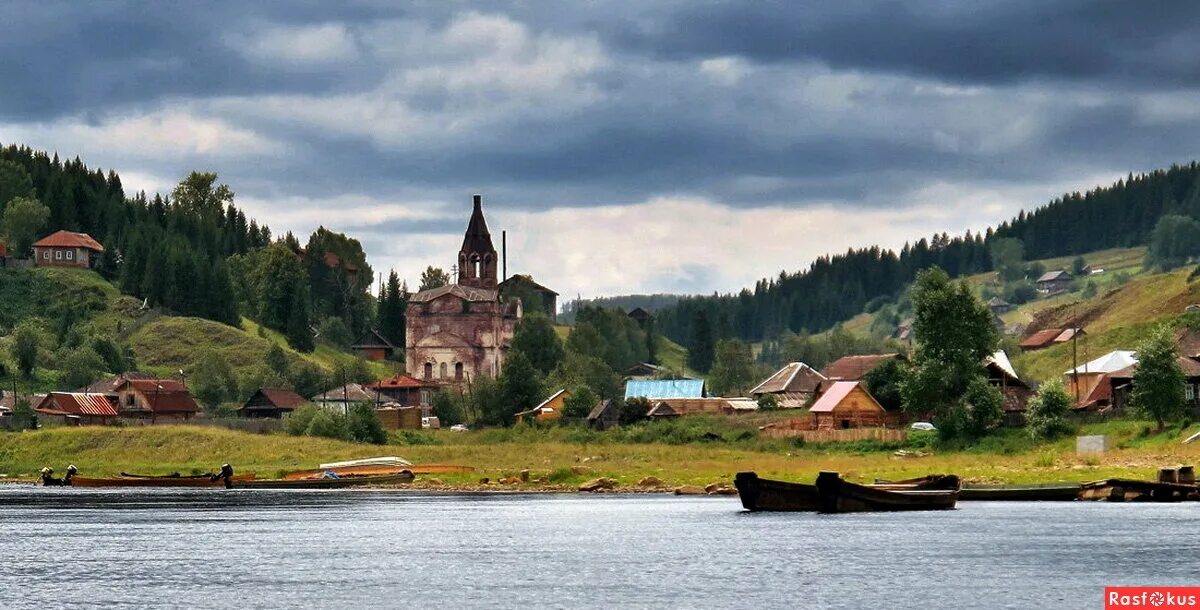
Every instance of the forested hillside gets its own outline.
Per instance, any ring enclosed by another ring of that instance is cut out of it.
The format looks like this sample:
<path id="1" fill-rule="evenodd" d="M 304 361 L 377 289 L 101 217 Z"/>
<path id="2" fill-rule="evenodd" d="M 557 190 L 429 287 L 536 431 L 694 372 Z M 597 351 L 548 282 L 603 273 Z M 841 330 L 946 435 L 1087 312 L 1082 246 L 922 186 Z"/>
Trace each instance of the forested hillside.
<path id="1" fill-rule="evenodd" d="M 993 270 L 992 247 L 1001 237 L 1023 241 L 1024 255 L 1030 259 L 1072 255 L 1112 247 L 1147 244 L 1159 220 L 1168 214 L 1200 219 L 1200 166 L 1194 163 L 1127 177 L 1108 187 L 1099 187 L 1086 193 L 1071 193 L 982 233 L 951 237 L 945 234 L 907 244 L 898 252 L 872 247 L 821 257 L 804 270 L 762 280 L 736 294 L 687 297 L 657 313 L 657 328 L 666 336 L 688 345 L 695 330 L 751 341 L 770 340 L 786 332 L 823 331 L 881 302 L 897 300 L 902 289 L 911 282 L 919 270 L 936 265 L 955 277 Z"/>

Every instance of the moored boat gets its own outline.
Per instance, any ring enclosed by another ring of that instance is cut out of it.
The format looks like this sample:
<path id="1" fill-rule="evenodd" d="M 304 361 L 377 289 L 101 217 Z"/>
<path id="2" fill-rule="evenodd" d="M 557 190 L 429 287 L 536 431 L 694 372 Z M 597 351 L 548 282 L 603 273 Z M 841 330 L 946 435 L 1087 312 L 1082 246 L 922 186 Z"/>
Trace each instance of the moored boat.
<path id="1" fill-rule="evenodd" d="M 1192 485 L 1168 482 L 1146 481 L 1115 478 L 1083 483 L 1078 496 L 1080 500 L 1118 502 L 1176 502 L 1200 499 L 1200 493 L 1196 485 Z"/>
<path id="2" fill-rule="evenodd" d="M 760 478 L 755 472 L 740 472 L 735 475 L 734 483 L 744 508 L 750 511 L 817 511 L 819 507 L 819 499 L 815 485 L 779 481 Z"/>
<path id="3" fill-rule="evenodd" d="M 230 483 L 236 480 L 251 480 L 254 475 L 244 475 L 234 476 L 232 467 L 225 463 L 219 473 L 199 475 L 181 476 L 177 474 L 159 476 L 149 475 L 127 475 L 123 473 L 118 477 L 103 478 L 99 477 L 83 477 L 77 476 L 78 469 L 73 465 L 68 467 L 65 477 L 57 480 L 52 477 L 52 469 L 43 469 L 42 482 L 43 486 L 100 487 L 168 487 L 172 488 L 185 487 L 228 487 Z"/>
<path id="4" fill-rule="evenodd" d="M 230 487 L 237 489 L 339 489 L 351 487 L 393 485 L 412 482 L 415 478 L 412 472 L 405 470 L 399 473 L 371 476 L 337 476 L 301 479 L 256 479 L 240 481 L 236 480 L 231 481 Z"/>
<path id="5" fill-rule="evenodd" d="M 960 489 L 961 481 L 957 475 L 934 474 L 926 476 L 908 479 L 893 481 L 877 479 L 875 483 L 869 486 L 879 489 L 886 489 L 896 491 L 931 490 L 953 490 Z"/>
<path id="6" fill-rule="evenodd" d="M 1055 483 L 1051 484 L 1011 485 L 964 487 L 959 490 L 959 501 L 1074 501 L 1078 499 L 1081 485 L 1077 483 Z"/>
<path id="7" fill-rule="evenodd" d="M 818 476 L 816 482 L 820 512 L 829 513 L 900 511 L 931 510 L 945 510 L 955 508 L 959 490 L 908 490 L 898 491 L 857 484 L 846 481 L 836 472 L 822 471 Z"/>

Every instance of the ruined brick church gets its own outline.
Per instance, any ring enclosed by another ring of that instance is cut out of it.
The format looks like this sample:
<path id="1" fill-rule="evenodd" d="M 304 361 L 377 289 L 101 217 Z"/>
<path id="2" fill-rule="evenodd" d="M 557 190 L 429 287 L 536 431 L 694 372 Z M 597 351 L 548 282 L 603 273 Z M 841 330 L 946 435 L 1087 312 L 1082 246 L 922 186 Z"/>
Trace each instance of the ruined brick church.
<path id="1" fill-rule="evenodd" d="M 500 373 L 517 323 L 523 315 L 520 299 L 502 299 L 499 288 L 498 273 L 499 260 L 483 215 L 481 195 L 474 195 L 473 210 L 458 257 L 456 283 L 416 293 L 411 297 L 406 312 L 407 327 L 405 352 L 406 372 L 411 376 L 448 385 L 466 385 L 480 375 L 494 377 Z"/>

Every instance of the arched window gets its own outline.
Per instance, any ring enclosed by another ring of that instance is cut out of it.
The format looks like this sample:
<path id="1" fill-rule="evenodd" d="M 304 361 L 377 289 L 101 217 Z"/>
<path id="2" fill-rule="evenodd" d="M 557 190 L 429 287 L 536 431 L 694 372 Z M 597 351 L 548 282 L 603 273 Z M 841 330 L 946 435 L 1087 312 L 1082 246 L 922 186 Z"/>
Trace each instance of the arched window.
<path id="1" fill-rule="evenodd" d="M 432 379 L 433 373 L 433 364 L 429 362 L 424 364 L 424 378 L 427 380 Z"/>
<path id="2" fill-rule="evenodd" d="M 444 362 L 440 364 L 440 378 L 446 379 L 448 375 L 448 370 L 447 363 Z"/>
<path id="3" fill-rule="evenodd" d="M 462 362 L 457 362 L 455 365 L 455 380 L 463 380 L 464 366 Z"/>
<path id="4" fill-rule="evenodd" d="M 476 278 L 482 277 L 481 272 L 481 264 L 479 255 L 473 255 L 471 261 L 471 270 L 472 274 L 471 277 Z"/>

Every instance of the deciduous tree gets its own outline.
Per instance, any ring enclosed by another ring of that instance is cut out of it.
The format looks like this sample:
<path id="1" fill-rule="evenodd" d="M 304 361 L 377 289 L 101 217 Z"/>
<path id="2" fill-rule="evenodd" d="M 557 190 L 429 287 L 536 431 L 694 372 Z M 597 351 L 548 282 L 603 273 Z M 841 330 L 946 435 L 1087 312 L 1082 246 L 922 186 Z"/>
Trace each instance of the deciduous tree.
<path id="1" fill-rule="evenodd" d="M 1152 330 L 1149 336 L 1137 349 L 1138 362 L 1132 381 L 1131 405 L 1137 412 L 1157 423 L 1159 432 L 1163 430 L 1167 421 L 1174 421 L 1183 417 L 1186 413 L 1185 390 L 1185 376 L 1176 358 L 1173 336 L 1169 325 L 1163 324 Z"/>

